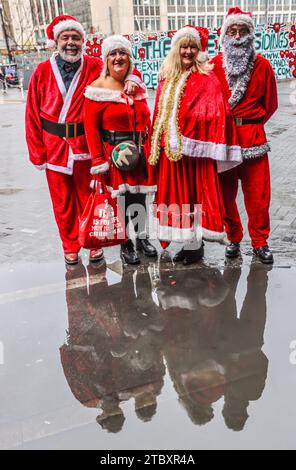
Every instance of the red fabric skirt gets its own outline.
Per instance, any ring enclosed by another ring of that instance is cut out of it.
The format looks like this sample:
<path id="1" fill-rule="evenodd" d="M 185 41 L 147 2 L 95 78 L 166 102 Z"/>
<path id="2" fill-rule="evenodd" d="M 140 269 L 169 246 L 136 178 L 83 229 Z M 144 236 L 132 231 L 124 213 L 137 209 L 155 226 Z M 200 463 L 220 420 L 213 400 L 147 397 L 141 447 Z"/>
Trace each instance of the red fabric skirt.
<path id="1" fill-rule="evenodd" d="M 225 238 L 223 218 L 223 207 L 222 196 L 218 177 L 216 160 L 204 158 L 197 158 L 184 156 L 180 161 L 172 162 L 166 156 L 164 149 L 162 149 L 157 169 L 157 178 L 158 186 L 154 213 L 157 217 L 157 232 L 159 240 L 168 241 L 188 242 L 201 237 L 205 240 L 222 242 Z M 163 214 L 166 209 L 168 214 Z"/>

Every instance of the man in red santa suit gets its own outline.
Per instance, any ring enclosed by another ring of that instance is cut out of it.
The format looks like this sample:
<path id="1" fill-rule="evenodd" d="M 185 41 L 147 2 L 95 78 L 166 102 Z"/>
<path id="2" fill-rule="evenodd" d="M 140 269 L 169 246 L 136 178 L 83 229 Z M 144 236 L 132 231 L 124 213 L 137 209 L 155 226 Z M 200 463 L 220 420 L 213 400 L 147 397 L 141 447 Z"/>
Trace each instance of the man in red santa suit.
<path id="1" fill-rule="evenodd" d="M 245 13 L 237 7 L 229 9 L 228 14 L 221 29 L 220 39 L 223 52 L 216 56 L 212 61 L 215 65 L 214 70 L 221 82 L 228 99 L 236 123 L 239 141 L 242 151 L 244 161 L 240 166 L 220 174 L 225 212 L 225 220 L 226 230 L 230 243 L 226 250 L 226 257 L 231 258 L 237 257 L 240 253 L 240 243 L 243 237 L 243 231 L 239 213 L 236 204 L 236 198 L 238 190 L 238 181 L 241 180 L 243 194 L 248 217 L 248 228 L 254 253 L 262 263 L 273 264 L 273 256 L 268 246 L 268 239 L 270 231 L 269 206 L 270 202 L 270 178 L 268 157 L 267 153 L 270 149 L 266 139 L 264 125 L 277 109 L 277 93 L 275 76 L 269 61 L 255 52 L 255 28 L 251 13 Z"/>
<path id="2" fill-rule="evenodd" d="M 38 65 L 31 79 L 28 92 L 26 112 L 26 136 L 30 159 L 37 169 L 46 170 L 46 174 L 55 217 L 59 231 L 64 251 L 65 260 L 67 264 L 77 264 L 79 260 L 79 252 L 81 247 L 78 239 L 79 229 L 79 218 L 84 208 L 90 193 L 91 173 L 90 175 L 91 161 L 84 130 L 83 117 L 84 92 L 86 87 L 98 77 L 102 69 L 102 63 L 99 59 L 82 54 L 85 35 L 83 27 L 75 18 L 69 15 L 62 15 L 55 18 L 46 30 L 49 41 L 49 46 L 57 49 L 50 59 Z M 133 94 L 139 86 L 143 86 L 140 78 L 133 74 L 126 78 L 126 94 Z M 103 258 L 102 250 L 90 250 L 90 260 L 95 263 Z"/>

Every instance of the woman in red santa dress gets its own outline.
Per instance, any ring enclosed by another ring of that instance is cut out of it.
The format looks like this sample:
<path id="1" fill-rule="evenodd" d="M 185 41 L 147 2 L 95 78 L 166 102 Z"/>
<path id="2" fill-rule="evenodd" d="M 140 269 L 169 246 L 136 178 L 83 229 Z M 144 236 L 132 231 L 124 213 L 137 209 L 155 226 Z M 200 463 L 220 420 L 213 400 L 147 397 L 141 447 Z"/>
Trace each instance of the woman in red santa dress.
<path id="1" fill-rule="evenodd" d="M 225 237 L 224 231 L 222 198 L 219 185 L 218 174 L 241 163 L 242 159 L 234 122 L 228 104 L 223 96 L 221 87 L 207 59 L 206 49 L 208 40 L 208 29 L 189 25 L 177 31 L 172 40 L 172 48 L 161 67 L 160 75 L 161 79 L 157 91 L 153 134 L 149 162 L 153 165 L 157 165 L 157 235 L 163 247 L 167 247 L 171 241 L 182 242 L 184 247 L 174 258 L 175 262 L 182 261 L 186 266 L 201 259 L 204 254 L 202 239 L 223 242 Z"/>
<path id="2" fill-rule="evenodd" d="M 156 189 L 155 178 L 155 169 L 147 162 L 150 152 L 150 141 L 151 131 L 150 112 L 146 99 L 147 95 L 141 88 L 133 99 L 124 94 L 125 78 L 133 69 L 131 56 L 132 56 L 131 44 L 124 36 L 115 35 L 104 39 L 102 46 L 102 55 L 104 66 L 101 76 L 86 89 L 84 123 L 92 160 L 91 174 L 103 174 L 108 189 L 114 198 L 124 194 L 125 206 L 125 221 L 128 226 L 130 213 L 137 231 L 136 249 L 151 257 L 157 257 L 156 249 L 150 243 L 146 234 L 146 196 L 155 193 Z M 129 152 L 130 147 L 119 149 L 118 145 L 131 140 L 136 144 L 140 152 L 140 158 L 136 168 L 127 171 L 123 171 L 111 161 L 111 154 L 116 147 L 118 162 L 124 161 Z M 121 257 L 124 263 L 131 264 L 139 264 L 140 261 L 131 238 L 125 243 L 121 245 Z"/>

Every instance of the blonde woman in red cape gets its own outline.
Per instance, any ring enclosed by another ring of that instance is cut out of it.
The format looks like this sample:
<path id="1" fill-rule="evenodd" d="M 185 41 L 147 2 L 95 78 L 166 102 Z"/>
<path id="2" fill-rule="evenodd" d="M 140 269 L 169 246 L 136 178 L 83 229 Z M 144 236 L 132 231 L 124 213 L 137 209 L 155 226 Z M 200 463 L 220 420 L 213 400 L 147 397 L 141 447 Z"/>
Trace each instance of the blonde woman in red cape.
<path id="1" fill-rule="evenodd" d="M 182 243 L 184 248 L 175 255 L 174 262 L 182 261 L 186 265 L 198 262 L 204 255 L 203 240 L 223 242 L 226 237 L 224 232 L 222 199 L 217 172 L 223 172 L 241 163 L 242 159 L 234 122 L 227 102 L 223 95 L 220 83 L 212 70 L 213 66 L 209 64 L 205 50 L 208 42 L 208 29 L 189 25 L 177 31 L 172 40 L 172 48 L 162 65 L 160 73 L 160 81 L 157 92 L 154 119 L 154 125 L 149 162 L 153 165 L 157 165 L 157 174 L 158 190 L 156 199 L 157 235 L 164 249 L 173 241 Z"/>

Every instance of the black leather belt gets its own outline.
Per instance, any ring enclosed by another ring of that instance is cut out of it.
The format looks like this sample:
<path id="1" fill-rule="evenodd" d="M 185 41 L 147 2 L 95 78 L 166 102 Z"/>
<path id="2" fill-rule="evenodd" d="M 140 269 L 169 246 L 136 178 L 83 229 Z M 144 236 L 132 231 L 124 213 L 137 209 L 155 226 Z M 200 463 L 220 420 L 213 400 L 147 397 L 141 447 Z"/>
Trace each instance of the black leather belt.
<path id="1" fill-rule="evenodd" d="M 84 125 L 83 123 L 65 123 L 63 124 L 50 121 L 44 118 L 41 118 L 42 128 L 47 132 L 51 134 L 59 137 L 68 139 L 69 138 L 74 138 L 85 134 Z"/>
<path id="2" fill-rule="evenodd" d="M 142 139 L 142 143 L 144 143 L 146 139 L 146 133 L 137 131 L 134 133 L 135 132 L 131 132 L 111 131 L 102 129 L 101 131 L 100 129 L 100 134 L 103 141 L 106 142 L 113 144 L 111 145 L 116 145 L 122 142 L 130 140 L 135 141 L 136 145 L 137 144 L 139 143 L 140 134 Z"/>
<path id="3" fill-rule="evenodd" d="M 263 123 L 263 118 L 246 119 L 240 118 L 235 118 L 235 120 L 236 126 L 240 126 L 246 124 L 254 124 Z"/>

